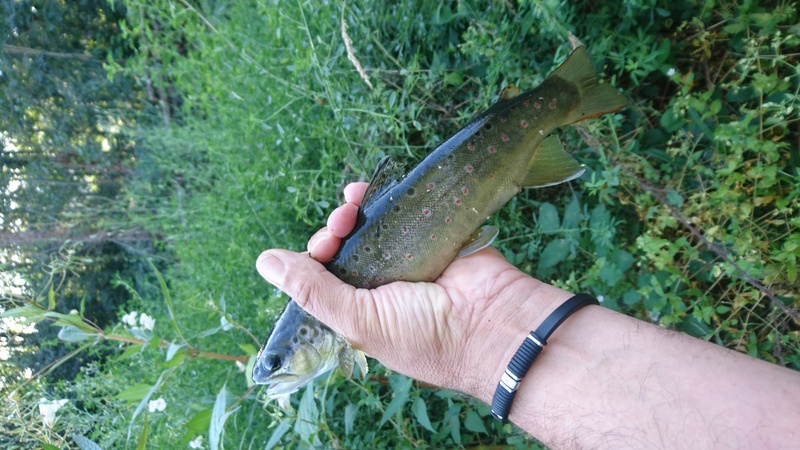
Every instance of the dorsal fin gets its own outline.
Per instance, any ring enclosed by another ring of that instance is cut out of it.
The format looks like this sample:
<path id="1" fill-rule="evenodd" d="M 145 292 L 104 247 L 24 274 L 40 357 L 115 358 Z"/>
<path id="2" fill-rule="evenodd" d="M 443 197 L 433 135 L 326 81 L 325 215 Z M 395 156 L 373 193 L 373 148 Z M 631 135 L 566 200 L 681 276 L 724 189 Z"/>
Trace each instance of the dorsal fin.
<path id="1" fill-rule="evenodd" d="M 515 97 L 520 94 L 521 90 L 519 87 L 512 85 L 506 85 L 502 90 L 499 95 L 498 102 L 511 99 Z"/>
<path id="2" fill-rule="evenodd" d="M 368 186 L 361 204 L 362 209 L 366 208 L 373 200 L 382 196 L 388 189 L 399 181 L 405 173 L 405 167 L 400 163 L 391 161 L 389 156 L 385 156 L 379 163 Z"/>

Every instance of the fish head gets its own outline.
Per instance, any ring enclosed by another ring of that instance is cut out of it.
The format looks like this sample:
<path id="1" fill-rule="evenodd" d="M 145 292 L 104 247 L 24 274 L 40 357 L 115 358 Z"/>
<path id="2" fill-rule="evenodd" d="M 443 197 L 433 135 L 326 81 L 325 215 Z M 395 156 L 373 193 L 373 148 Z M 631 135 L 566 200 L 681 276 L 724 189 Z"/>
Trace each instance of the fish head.
<path id="1" fill-rule="evenodd" d="M 340 359 L 349 356 L 352 362 L 349 343 L 342 337 L 301 309 L 294 301 L 291 300 L 275 325 L 266 342 L 258 354 L 253 368 L 252 379 L 257 384 L 268 385 L 267 396 L 273 398 L 293 393 L 316 377 L 340 365 Z"/>

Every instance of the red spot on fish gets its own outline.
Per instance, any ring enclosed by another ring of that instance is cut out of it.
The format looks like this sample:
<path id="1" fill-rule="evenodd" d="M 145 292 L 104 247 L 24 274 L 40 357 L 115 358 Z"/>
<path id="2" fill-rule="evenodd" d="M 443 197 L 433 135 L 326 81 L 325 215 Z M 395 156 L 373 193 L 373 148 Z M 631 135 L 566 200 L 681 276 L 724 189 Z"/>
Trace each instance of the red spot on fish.
<path id="1" fill-rule="evenodd" d="M 554 105 L 557 104 L 557 100 L 558 99 L 554 98 L 553 97 L 552 102 Z"/>
<path id="2" fill-rule="evenodd" d="M 522 121 L 521 121 L 520 125 L 524 128 L 528 126 L 528 122 L 524 120 Z"/>
<path id="3" fill-rule="evenodd" d="M 377 280 L 378 282 L 382 283 L 384 281 L 384 277 L 378 277 Z"/>
<path id="4" fill-rule="evenodd" d="M 490 146 L 488 147 L 488 151 L 490 154 L 494 154 L 496 152 L 496 148 L 492 146 Z M 470 170 L 466 170 L 469 172 L 470 172 Z"/>
<path id="5" fill-rule="evenodd" d="M 432 235 L 430 236 L 431 240 L 435 240 L 436 238 L 436 236 L 434 235 Z"/>
<path id="6" fill-rule="evenodd" d="M 551 102 L 548 104 L 548 108 L 550 109 L 554 109 L 555 107 L 555 103 Z"/>
<path id="7" fill-rule="evenodd" d="M 528 106 L 529 104 L 529 103 L 526 99 L 523 103 L 524 106 Z"/>
<path id="8" fill-rule="evenodd" d="M 450 217 L 446 217 L 448 218 L 445 218 L 445 223 L 449 223 L 448 224 L 452 222 L 450 221 L 452 221 Z"/>
<path id="9" fill-rule="evenodd" d="M 404 226 L 401 229 L 401 230 L 403 234 L 407 234 L 409 231 L 408 227 Z"/>
<path id="10" fill-rule="evenodd" d="M 472 173 L 474 171 L 474 167 L 470 164 L 469 164 L 465 166 L 465 171 L 468 173 Z"/>
<path id="11" fill-rule="evenodd" d="M 407 254 L 406 257 L 407 260 L 410 260 L 414 257 L 410 254 Z"/>
<path id="12" fill-rule="evenodd" d="M 500 122 L 505 122 L 506 118 L 504 117 L 500 117 Z"/>
<path id="13" fill-rule="evenodd" d="M 352 274 L 353 276 L 357 276 L 359 274 L 355 271 L 353 271 Z"/>
<path id="14" fill-rule="evenodd" d="M 432 213 L 432 212 L 430 209 L 426 208 L 425 207 L 422 211 L 423 216 L 426 217 L 430 217 Z"/>
<path id="15" fill-rule="evenodd" d="M 540 103 L 536 102 L 534 105 L 535 109 L 540 109 L 541 107 Z"/>
<path id="16" fill-rule="evenodd" d="M 454 199 L 454 204 L 458 206 L 460 206 L 462 202 L 461 199 L 457 198 Z"/>
<path id="17" fill-rule="evenodd" d="M 428 185 L 428 189 L 432 189 L 434 188 L 434 184 L 433 183 L 429 183 Z"/>
<path id="18" fill-rule="evenodd" d="M 461 189 L 462 193 L 465 195 L 469 194 L 469 189 L 465 186 L 464 185 Z"/>
<path id="19" fill-rule="evenodd" d="M 508 141 L 508 136 L 506 135 L 502 135 L 501 137 L 502 141 Z"/>
<path id="20" fill-rule="evenodd" d="M 475 146 L 474 143 L 470 143 L 469 142 L 468 147 L 470 150 L 474 150 Z"/>
<path id="21" fill-rule="evenodd" d="M 494 177 L 494 174 L 490 174 L 489 177 L 490 179 L 494 179 L 495 175 Z"/>
<path id="22" fill-rule="evenodd" d="M 400 275 L 398 278 L 401 280 L 405 279 L 405 275 Z"/>
<path id="23" fill-rule="evenodd" d="M 390 259 L 391 255 L 390 252 L 384 252 L 383 254 L 383 258 L 386 260 Z"/>
<path id="24" fill-rule="evenodd" d="M 364 282 L 363 287 L 368 289 L 369 287 L 370 289 L 370 286 L 368 282 Z"/>
<path id="25" fill-rule="evenodd" d="M 373 266 L 369 266 L 369 271 L 372 273 L 376 273 L 377 271 L 377 269 Z"/>

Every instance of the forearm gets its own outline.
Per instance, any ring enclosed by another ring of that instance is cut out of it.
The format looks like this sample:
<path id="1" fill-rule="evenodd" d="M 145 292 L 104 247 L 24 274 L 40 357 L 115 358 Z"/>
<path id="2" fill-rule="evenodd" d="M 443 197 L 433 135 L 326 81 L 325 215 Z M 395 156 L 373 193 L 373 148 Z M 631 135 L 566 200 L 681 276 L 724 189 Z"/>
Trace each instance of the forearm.
<path id="1" fill-rule="evenodd" d="M 548 344 L 522 382 L 511 410 L 510 420 L 546 443 L 559 447 L 597 447 L 598 442 L 610 447 L 724 448 L 789 446 L 800 442 L 800 374 L 699 340 L 646 323 L 600 307 L 590 306 L 575 313 L 550 338 Z M 528 332 L 539 323 L 533 323 L 520 330 L 516 341 L 508 343 L 509 351 L 502 364 L 492 370 L 491 381 L 473 393 L 488 404 L 507 362 Z"/>

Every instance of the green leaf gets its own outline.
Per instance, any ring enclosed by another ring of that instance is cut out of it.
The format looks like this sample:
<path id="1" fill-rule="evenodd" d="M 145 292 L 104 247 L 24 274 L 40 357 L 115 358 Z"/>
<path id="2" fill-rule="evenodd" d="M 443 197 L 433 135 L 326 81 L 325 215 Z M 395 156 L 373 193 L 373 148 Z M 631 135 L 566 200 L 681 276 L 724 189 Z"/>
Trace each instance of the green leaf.
<path id="1" fill-rule="evenodd" d="M 568 204 L 565 209 L 564 214 L 562 226 L 561 225 L 562 230 L 573 230 L 577 231 L 581 216 L 580 204 L 577 197 L 572 197 L 571 201 Z"/>
<path id="2" fill-rule="evenodd" d="M 79 434 L 72 435 L 72 437 L 75 442 L 81 450 L 103 450 L 97 443 L 88 438 L 84 436 Z"/>
<path id="3" fill-rule="evenodd" d="M 389 418 L 390 418 L 402 408 L 408 400 L 410 391 L 413 381 L 411 378 L 397 375 L 393 375 L 390 379 L 390 381 L 394 390 L 394 397 L 386 408 L 382 417 L 379 423 L 379 427 L 384 425 Z"/>
<path id="4" fill-rule="evenodd" d="M 57 335 L 60 340 L 67 342 L 78 342 L 90 338 L 99 336 L 97 333 L 87 333 L 82 331 L 75 327 L 70 325 L 71 326 L 65 326 L 61 328 Z"/>
<path id="5" fill-rule="evenodd" d="M 135 384 L 121 392 L 114 397 L 122 400 L 134 402 L 143 399 L 152 388 L 153 386 L 145 384 Z"/>
<path id="6" fill-rule="evenodd" d="M 251 355 L 257 355 L 258 351 L 258 349 L 252 345 L 248 344 L 244 343 L 246 344 L 238 344 L 239 348 L 243 350 L 246 354 Z"/>
<path id="7" fill-rule="evenodd" d="M 299 404 L 297 420 L 295 421 L 294 432 L 304 440 L 309 445 L 314 447 L 322 444 L 316 436 L 319 430 L 319 410 L 313 392 L 313 383 L 309 383 L 304 391 Z"/>
<path id="8" fill-rule="evenodd" d="M 143 344 L 134 344 L 127 347 L 125 351 L 116 358 L 116 361 L 120 361 L 130 357 L 135 354 L 141 351 L 144 346 Z"/>
<path id="9" fill-rule="evenodd" d="M 55 292 L 52 286 L 51 286 L 48 292 L 48 309 L 51 310 L 55 309 L 56 305 L 55 294 Z"/>
<path id="10" fill-rule="evenodd" d="M 569 243 L 564 239 L 557 239 L 550 242 L 540 256 L 539 261 L 539 269 L 543 269 L 555 266 L 566 258 L 569 252 Z"/>
<path id="11" fill-rule="evenodd" d="M 224 433 L 224 426 L 229 416 L 235 412 L 238 408 L 238 407 L 230 411 L 226 411 L 227 407 L 227 398 L 226 385 L 223 386 L 217 395 L 213 409 L 209 426 L 209 445 L 211 450 L 215 450 L 219 448 L 222 441 L 222 437 Z"/>
<path id="12" fill-rule="evenodd" d="M 270 450 L 276 446 L 280 441 L 283 436 L 290 430 L 290 426 L 285 423 L 286 422 L 281 421 L 275 430 L 272 434 L 269 440 L 266 445 L 265 450 Z"/>
<path id="13" fill-rule="evenodd" d="M 543 203 L 540 208 L 538 219 L 538 223 L 540 232 L 547 234 L 558 232 L 560 230 L 558 213 L 556 207 L 550 203 Z"/>
<path id="14" fill-rule="evenodd" d="M 54 445 L 45 443 L 45 444 L 42 445 L 42 449 L 45 450 L 60 450 L 59 447 L 55 446 Z"/>
<path id="15" fill-rule="evenodd" d="M 160 272 L 152 261 L 153 260 L 148 260 L 148 261 L 158 280 L 170 316 L 171 322 L 173 328 L 181 339 L 185 341 L 177 321 L 176 315 L 169 290 Z"/>
<path id="16" fill-rule="evenodd" d="M 431 425 L 427 411 L 427 407 L 423 399 L 419 397 L 415 397 L 412 403 L 411 411 L 414 416 L 419 424 L 423 427 L 432 432 L 436 431 Z"/>
<path id="17" fill-rule="evenodd" d="M 181 348 L 185 346 L 173 343 L 170 343 L 166 355 L 166 361 L 170 361 Z"/>
<path id="18" fill-rule="evenodd" d="M 465 428 L 472 432 L 488 434 L 488 432 L 484 424 L 483 420 L 477 412 L 473 410 L 468 410 L 465 417 L 464 424 Z"/>
<path id="19" fill-rule="evenodd" d="M 193 435 L 201 434 L 206 432 L 209 428 L 212 412 L 212 408 L 207 408 L 196 413 L 185 425 Z"/>
<path id="20" fill-rule="evenodd" d="M 345 408 L 345 415 L 344 413 L 345 421 L 345 434 L 349 436 L 352 432 L 354 423 L 359 407 L 357 404 L 348 403 Z"/>
<path id="21" fill-rule="evenodd" d="M 252 388 L 255 384 L 252 379 L 252 375 L 255 364 L 257 360 L 257 355 L 252 353 L 249 357 L 248 362 L 244 371 L 244 375 L 246 379 L 246 383 L 248 388 Z"/>
<path id="22" fill-rule="evenodd" d="M 148 417 L 145 413 L 143 427 L 137 443 L 136 450 L 146 450 L 147 446 L 148 430 Z"/>
<path id="23" fill-rule="evenodd" d="M 458 415 L 452 415 L 448 421 L 448 425 L 450 432 L 451 436 L 456 444 L 459 445 L 461 444 L 460 423 L 460 419 Z"/>

